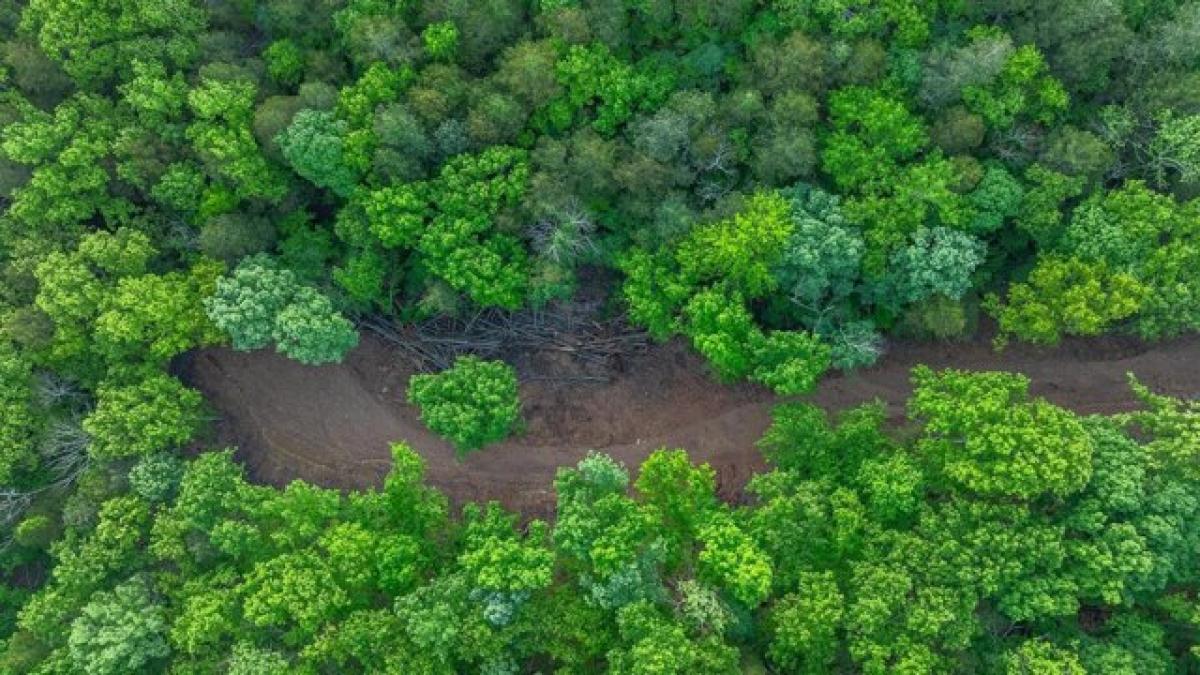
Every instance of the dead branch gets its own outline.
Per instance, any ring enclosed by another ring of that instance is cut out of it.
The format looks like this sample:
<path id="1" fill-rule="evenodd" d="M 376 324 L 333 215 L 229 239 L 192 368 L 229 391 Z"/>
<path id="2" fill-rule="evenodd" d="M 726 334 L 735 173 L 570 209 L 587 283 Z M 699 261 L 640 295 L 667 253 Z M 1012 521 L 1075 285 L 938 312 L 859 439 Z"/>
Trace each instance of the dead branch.
<path id="1" fill-rule="evenodd" d="M 537 310 L 505 311 L 492 309 L 482 310 L 466 318 L 440 317 L 413 324 L 400 324 L 382 317 L 370 317 L 362 324 L 390 343 L 420 372 L 433 372 L 449 368 L 457 357 L 470 354 L 485 358 L 498 358 L 518 352 L 558 352 L 583 363 L 606 368 L 616 357 L 643 351 L 649 342 L 646 332 L 632 327 L 622 318 L 598 318 L 598 308 L 579 305 L 569 305 Z M 525 379 L 578 379 L 548 377 L 539 375 Z"/>

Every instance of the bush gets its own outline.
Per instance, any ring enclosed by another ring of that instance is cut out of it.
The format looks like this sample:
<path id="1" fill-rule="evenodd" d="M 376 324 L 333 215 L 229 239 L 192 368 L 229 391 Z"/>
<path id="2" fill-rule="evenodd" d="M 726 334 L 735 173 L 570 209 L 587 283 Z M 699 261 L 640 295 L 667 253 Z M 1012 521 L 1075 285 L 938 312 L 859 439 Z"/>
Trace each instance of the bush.
<path id="1" fill-rule="evenodd" d="M 414 375 L 410 380 L 407 400 L 419 408 L 421 420 L 431 430 L 450 441 L 461 455 L 506 438 L 518 423 L 519 405 L 516 374 L 512 367 L 500 361 L 485 361 L 473 356 L 459 357 L 451 368 L 438 374 Z"/>

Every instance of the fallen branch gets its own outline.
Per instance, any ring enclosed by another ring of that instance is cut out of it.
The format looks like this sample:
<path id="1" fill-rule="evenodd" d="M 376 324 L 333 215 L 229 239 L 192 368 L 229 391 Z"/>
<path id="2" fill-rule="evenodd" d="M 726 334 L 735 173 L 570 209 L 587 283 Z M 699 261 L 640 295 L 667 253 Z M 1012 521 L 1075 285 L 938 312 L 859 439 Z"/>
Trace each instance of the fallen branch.
<path id="1" fill-rule="evenodd" d="M 644 350 L 650 341 L 646 332 L 631 326 L 622 318 L 598 319 L 596 307 L 572 305 L 543 310 L 525 310 L 510 312 L 492 309 L 480 311 L 464 319 L 441 317 L 413 324 L 400 324 L 383 317 L 369 317 L 360 323 L 387 341 L 420 372 L 440 371 L 450 367 L 458 356 L 470 354 L 485 358 L 498 358 L 518 352 L 552 352 L 565 354 L 583 364 L 607 368 L 614 358 Z M 522 379 L 603 380 L 607 378 L 595 376 L 551 376 L 535 374 Z"/>

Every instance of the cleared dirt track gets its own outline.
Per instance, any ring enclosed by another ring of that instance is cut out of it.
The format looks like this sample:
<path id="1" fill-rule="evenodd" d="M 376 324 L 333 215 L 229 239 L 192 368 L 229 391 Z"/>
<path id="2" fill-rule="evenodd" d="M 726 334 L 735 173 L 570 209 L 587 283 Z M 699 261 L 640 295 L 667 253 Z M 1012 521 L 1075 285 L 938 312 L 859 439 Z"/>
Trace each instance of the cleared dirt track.
<path id="1" fill-rule="evenodd" d="M 390 467 L 389 443 L 405 440 L 428 460 L 428 481 L 446 492 L 454 501 L 495 499 L 530 516 L 549 516 L 553 507 L 553 477 L 558 466 L 574 464 L 591 450 L 604 451 L 634 468 L 653 450 L 663 446 L 687 448 L 694 460 L 707 462 L 717 470 L 723 496 L 735 500 L 749 475 L 765 466 L 754 444 L 768 424 L 774 398 L 763 389 L 747 385 L 721 386 L 709 378 L 702 361 L 680 343 L 665 344 L 628 360 L 610 382 L 532 381 L 521 384 L 526 433 L 458 461 L 451 446 L 426 430 L 403 397 L 409 371 L 384 342 L 365 332 L 362 343 L 343 364 L 309 368 L 267 351 L 240 353 L 225 349 L 198 350 L 180 365 L 184 379 L 204 392 L 219 415 L 211 444 L 236 446 L 255 481 L 281 485 L 298 478 L 329 487 L 360 488 L 379 484 Z M 832 411 L 877 398 L 886 402 L 893 417 L 903 417 L 903 403 L 910 392 L 909 369 L 916 364 L 964 369 L 1018 371 L 1030 376 L 1035 394 L 1082 413 L 1126 411 L 1137 406 L 1125 381 L 1129 371 L 1159 392 L 1180 397 L 1200 396 L 1200 335 L 1147 346 L 1129 339 L 1073 340 L 1053 350 L 1016 346 L 997 354 L 984 337 L 970 343 L 942 344 L 896 343 L 876 367 L 826 379 L 810 400 Z"/>

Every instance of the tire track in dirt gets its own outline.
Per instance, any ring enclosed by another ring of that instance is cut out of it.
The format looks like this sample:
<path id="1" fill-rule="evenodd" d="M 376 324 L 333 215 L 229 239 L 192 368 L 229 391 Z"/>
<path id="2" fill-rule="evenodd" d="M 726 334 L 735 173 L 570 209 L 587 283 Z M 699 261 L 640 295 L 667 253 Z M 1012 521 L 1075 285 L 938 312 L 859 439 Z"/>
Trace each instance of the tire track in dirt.
<path id="1" fill-rule="evenodd" d="M 591 450 L 604 451 L 634 468 L 657 447 L 681 447 L 716 469 L 722 496 L 737 500 L 747 479 L 766 465 L 754 444 L 769 423 L 769 408 L 778 401 L 763 389 L 748 385 L 722 386 L 708 377 L 703 362 L 678 341 L 654 347 L 648 353 L 628 358 L 628 366 L 609 383 L 525 382 L 521 388 L 527 433 L 458 460 L 451 446 L 421 426 L 415 409 L 403 402 L 409 372 L 383 342 L 364 332 L 362 344 L 341 364 L 309 368 L 268 351 L 241 353 L 224 348 L 195 351 L 179 365 L 184 378 L 206 395 L 219 416 L 208 446 L 235 446 L 254 480 L 279 486 L 297 478 L 330 487 L 363 488 L 379 484 L 390 466 L 389 443 L 405 440 L 427 460 L 427 481 L 443 490 L 455 501 L 495 499 L 530 516 L 549 516 L 553 507 L 553 480 L 557 467 L 574 464 Z M 896 343 L 876 367 L 826 378 L 809 400 L 834 411 L 875 399 L 886 401 L 890 417 L 901 420 L 910 390 L 909 371 L 915 365 L 1023 372 L 1031 378 L 1033 393 L 1081 413 L 1111 413 L 1137 407 L 1125 379 L 1129 371 L 1160 393 L 1183 397 L 1200 396 L 1200 335 L 1149 345 L 1125 338 L 1068 341 L 1054 350 L 1018 345 L 996 354 L 985 337 L 964 344 Z"/>

